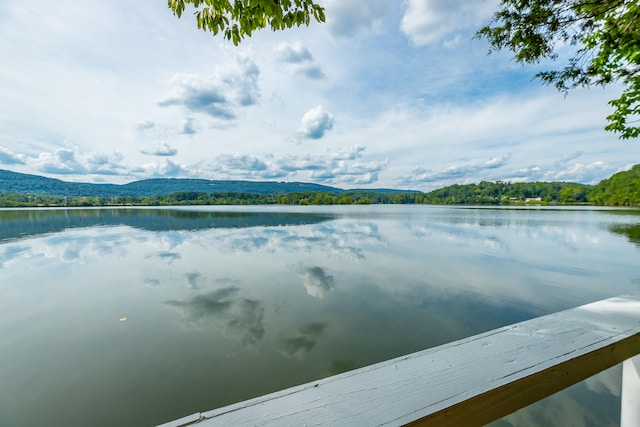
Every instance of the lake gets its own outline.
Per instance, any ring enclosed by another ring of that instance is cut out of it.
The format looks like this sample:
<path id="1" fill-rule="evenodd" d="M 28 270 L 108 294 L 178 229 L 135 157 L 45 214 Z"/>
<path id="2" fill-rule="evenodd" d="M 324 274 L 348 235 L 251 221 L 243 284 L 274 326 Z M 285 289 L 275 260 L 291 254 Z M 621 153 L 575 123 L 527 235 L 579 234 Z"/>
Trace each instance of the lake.
<path id="1" fill-rule="evenodd" d="M 232 207 L 0 210 L 0 426 L 150 426 L 445 343 L 506 325 L 614 296 L 640 291 L 640 210 L 627 209 L 526 207 L 506 208 L 384 205 L 327 207 Z M 495 425 L 618 426 L 621 367 L 616 367 L 495 423 Z"/>

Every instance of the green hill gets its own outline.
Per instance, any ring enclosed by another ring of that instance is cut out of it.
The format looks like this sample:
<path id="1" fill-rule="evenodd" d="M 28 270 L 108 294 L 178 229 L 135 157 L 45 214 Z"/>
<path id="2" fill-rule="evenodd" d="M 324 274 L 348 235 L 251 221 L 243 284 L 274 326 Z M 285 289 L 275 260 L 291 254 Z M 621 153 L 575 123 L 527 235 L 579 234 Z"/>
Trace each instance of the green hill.
<path id="1" fill-rule="evenodd" d="M 427 193 L 424 197 L 427 203 L 448 204 L 500 204 L 528 202 L 539 203 L 570 204 L 584 204 L 614 206 L 640 206 L 640 164 L 634 166 L 628 171 L 617 173 L 594 186 L 565 182 L 532 182 L 522 183 L 492 182 L 480 182 L 479 184 L 453 185 Z"/>
<path id="2" fill-rule="evenodd" d="M 121 185 L 107 184 L 74 183 L 38 176 L 0 170 L 0 198 L 3 206 L 21 206 L 66 205 L 69 201 L 71 205 L 138 204 L 318 204 L 385 203 L 413 203 L 452 204 L 464 205 L 529 203 L 572 204 L 586 204 L 616 206 L 640 206 L 640 163 L 628 171 L 615 174 L 594 186 L 565 182 L 536 182 L 516 183 L 483 181 L 477 184 L 453 185 L 426 193 L 388 189 L 348 190 L 313 183 L 290 182 L 184 179 L 148 179 Z M 76 198 L 70 202 L 67 198 Z"/>
<path id="3" fill-rule="evenodd" d="M 561 182 L 535 182 L 525 183 L 491 182 L 482 181 L 478 184 L 454 185 L 426 193 L 425 198 L 428 203 L 447 204 L 460 204 L 464 205 L 477 204 L 501 204 L 517 202 L 573 203 L 584 203 L 588 201 L 587 195 L 591 188 L 589 185 Z"/>
<path id="4" fill-rule="evenodd" d="M 602 181 L 595 186 L 589 194 L 589 201 L 594 204 L 598 205 L 615 206 L 636 206 L 640 205 L 640 164 L 632 166 L 631 170 L 617 173 L 609 178 Z"/>
<path id="5" fill-rule="evenodd" d="M 0 169 L 0 192 L 15 194 L 80 197 L 150 197 L 164 195 L 179 192 L 200 192 L 209 194 L 214 192 L 219 193 L 224 192 L 262 194 L 283 194 L 295 192 L 318 192 L 341 193 L 346 191 L 338 188 L 316 184 L 295 182 L 255 182 L 251 181 L 188 179 L 150 179 L 137 181 L 122 185 L 108 184 L 74 183 L 40 176 L 24 174 Z"/>

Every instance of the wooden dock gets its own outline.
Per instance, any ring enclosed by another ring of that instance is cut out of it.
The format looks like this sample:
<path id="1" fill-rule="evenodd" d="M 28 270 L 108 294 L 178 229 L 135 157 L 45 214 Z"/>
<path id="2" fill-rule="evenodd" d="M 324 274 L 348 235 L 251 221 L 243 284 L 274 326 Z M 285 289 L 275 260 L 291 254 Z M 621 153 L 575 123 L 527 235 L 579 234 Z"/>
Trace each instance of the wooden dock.
<path id="1" fill-rule="evenodd" d="M 608 299 L 501 328 L 444 345 L 210 411 L 199 413 L 164 424 L 160 427 L 265 426 L 392 426 L 413 425 L 436 426 L 480 426 L 500 418 L 615 365 L 623 363 L 622 426 L 640 426 L 640 355 L 640 332 L 640 294 Z"/>

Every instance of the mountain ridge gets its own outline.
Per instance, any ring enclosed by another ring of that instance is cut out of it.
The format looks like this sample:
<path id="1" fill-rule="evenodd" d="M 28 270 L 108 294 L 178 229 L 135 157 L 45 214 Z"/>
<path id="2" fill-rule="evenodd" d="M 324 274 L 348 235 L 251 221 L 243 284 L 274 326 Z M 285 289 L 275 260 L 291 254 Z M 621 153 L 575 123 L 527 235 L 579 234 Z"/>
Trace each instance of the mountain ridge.
<path id="1" fill-rule="evenodd" d="M 350 190 L 314 183 L 273 181 L 223 180 L 212 180 L 192 178 L 153 178 L 135 181 L 123 184 L 69 182 L 58 179 L 0 169 L 0 192 L 19 194 L 79 197 L 128 197 L 150 197 L 170 194 L 178 192 L 229 193 L 246 193 L 270 195 L 284 194 L 298 192 L 320 192 L 340 194 L 352 191 L 364 191 L 384 193 L 406 193 L 419 192 L 415 190 L 378 189 Z"/>

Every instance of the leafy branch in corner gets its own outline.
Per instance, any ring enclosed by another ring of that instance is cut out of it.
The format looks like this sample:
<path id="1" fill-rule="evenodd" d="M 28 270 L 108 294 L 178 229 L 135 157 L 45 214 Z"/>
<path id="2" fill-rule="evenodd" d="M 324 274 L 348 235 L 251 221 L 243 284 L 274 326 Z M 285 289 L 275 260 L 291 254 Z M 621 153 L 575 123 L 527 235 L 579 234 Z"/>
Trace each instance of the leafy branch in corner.
<path id="1" fill-rule="evenodd" d="M 174 0 L 168 0 L 168 6 L 179 19 L 182 15 L 188 3 L 194 7 L 198 28 L 215 34 L 222 33 L 226 39 L 231 41 L 237 46 L 245 36 L 250 37 L 254 31 L 268 27 L 275 31 L 310 24 L 312 18 L 318 22 L 325 22 L 325 13 L 324 8 L 309 0 Z"/>
<path id="2" fill-rule="evenodd" d="M 574 45 L 578 48 L 563 69 L 536 73 L 537 78 L 565 93 L 576 87 L 603 86 L 613 83 L 620 83 L 623 89 L 621 96 L 609 102 L 615 111 L 607 117 L 608 123 L 605 129 L 619 134 L 621 139 L 637 138 L 640 134 L 640 5 L 636 0 L 502 0 L 499 10 L 494 15 L 491 23 L 478 31 L 476 37 L 488 39 L 490 46 L 490 52 L 505 49 L 512 51 L 518 63 L 537 63 L 546 58 L 557 59 L 556 48 L 561 45 Z"/>

